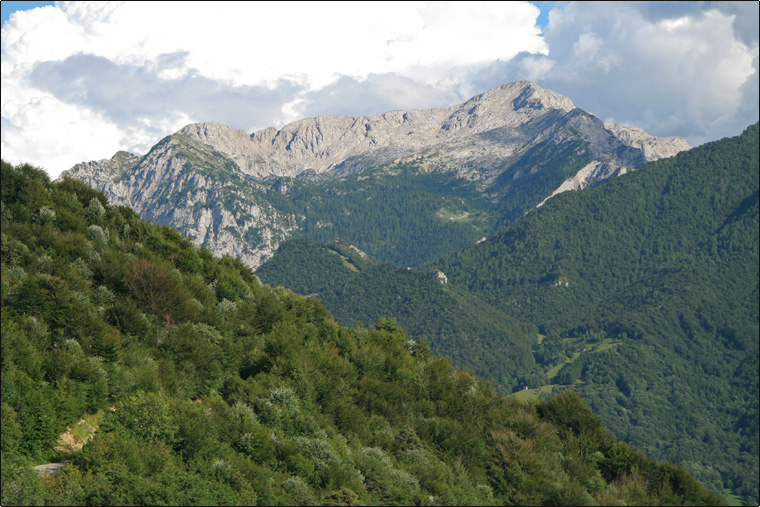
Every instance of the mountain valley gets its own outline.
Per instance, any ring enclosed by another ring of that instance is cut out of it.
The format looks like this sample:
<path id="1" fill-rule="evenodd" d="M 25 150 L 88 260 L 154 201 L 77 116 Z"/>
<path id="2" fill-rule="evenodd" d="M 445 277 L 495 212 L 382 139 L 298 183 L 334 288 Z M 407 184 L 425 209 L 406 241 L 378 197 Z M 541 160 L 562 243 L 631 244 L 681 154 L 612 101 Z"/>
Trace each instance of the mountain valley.
<path id="1" fill-rule="evenodd" d="M 679 462 L 715 493 L 729 491 L 752 503 L 757 503 L 758 298 L 758 127 L 751 126 L 740 136 L 691 149 L 682 138 L 656 138 L 632 127 L 610 126 L 574 106 L 571 100 L 527 81 L 506 84 L 449 109 L 397 112 L 361 117 L 317 117 L 249 134 L 214 123 L 192 124 L 156 144 L 145 157 L 119 152 L 112 159 L 78 164 L 61 181 L 80 180 L 105 194 L 112 205 L 128 206 L 149 221 L 170 226 L 217 255 L 230 254 L 254 269 L 264 283 L 319 297 L 341 326 L 368 327 L 389 316 L 411 336 L 458 365 L 493 380 L 498 391 L 529 399 L 571 390 L 580 393 L 612 432 L 652 458 Z"/>

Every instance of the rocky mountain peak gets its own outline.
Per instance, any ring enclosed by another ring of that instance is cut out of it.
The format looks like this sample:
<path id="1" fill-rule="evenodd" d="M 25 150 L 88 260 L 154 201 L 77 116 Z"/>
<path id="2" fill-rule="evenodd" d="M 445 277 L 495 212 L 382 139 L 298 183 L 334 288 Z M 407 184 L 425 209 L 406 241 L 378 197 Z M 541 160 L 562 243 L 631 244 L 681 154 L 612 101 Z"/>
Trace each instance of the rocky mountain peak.
<path id="1" fill-rule="evenodd" d="M 487 106 L 491 110 L 499 110 L 510 109 L 517 111 L 527 108 L 538 111 L 548 109 L 559 109 L 567 112 L 575 109 L 575 105 L 570 98 L 528 81 L 516 81 L 516 82 L 504 84 L 483 93 L 469 100 L 465 105 L 479 102 Z"/>
<path id="2" fill-rule="evenodd" d="M 501 127 L 517 127 L 551 110 L 572 111 L 575 106 L 569 98 L 527 81 L 520 81 L 500 86 L 474 97 L 463 104 L 444 109 L 393 111 L 380 114 L 355 117 L 341 116 L 323 116 L 299 120 L 286 125 L 281 129 L 269 127 L 249 135 L 240 130 L 213 123 L 190 124 L 177 132 L 203 142 L 233 159 L 244 173 L 260 178 L 288 176 L 295 177 L 305 173 L 323 175 L 332 173 L 343 174 L 340 168 L 347 160 L 359 158 L 365 165 L 371 157 L 373 165 L 380 165 L 434 146 Z"/>

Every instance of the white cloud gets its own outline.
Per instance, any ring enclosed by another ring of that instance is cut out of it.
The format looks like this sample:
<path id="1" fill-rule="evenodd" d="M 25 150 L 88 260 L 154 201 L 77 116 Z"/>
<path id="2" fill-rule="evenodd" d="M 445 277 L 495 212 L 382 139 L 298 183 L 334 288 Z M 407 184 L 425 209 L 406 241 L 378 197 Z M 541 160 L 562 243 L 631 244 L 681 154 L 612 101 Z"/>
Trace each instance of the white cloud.
<path id="1" fill-rule="evenodd" d="M 429 85 L 398 74 L 386 73 L 384 74 L 371 74 L 362 80 L 344 75 L 337 81 L 319 90 L 311 91 L 303 95 L 303 99 L 294 108 L 298 118 L 326 115 L 336 115 L 357 116 L 382 113 L 391 110 L 422 109 L 452 105 L 460 101 L 461 97 L 454 86 Z"/>
<path id="2" fill-rule="evenodd" d="M 142 153 L 164 136 L 193 121 L 216 121 L 249 131 L 319 114 L 361 115 L 395 109 L 451 106 L 500 83 L 526 78 L 570 96 L 578 106 L 603 118 L 639 126 L 657 135 L 686 135 L 693 144 L 736 133 L 757 119 L 757 2 L 586 2 L 562 4 L 551 12 L 543 38 L 535 23 L 540 10 L 528 2 L 216 2 L 212 4 L 164 2 L 58 2 L 55 6 L 16 13 L 2 29 L 2 150 L 5 160 L 38 164 L 54 175 L 80 161 L 109 157 L 120 148 Z"/>
<path id="3" fill-rule="evenodd" d="M 54 175 L 80 161 L 108 157 L 120 148 L 142 153 L 161 137 L 193 121 L 217 121 L 248 130 L 282 124 L 303 110 L 325 110 L 313 102 L 316 97 L 327 97 L 339 82 L 355 90 L 370 89 L 375 107 L 412 107 L 418 97 L 429 105 L 448 105 L 465 97 L 451 91 L 456 85 L 469 92 L 451 68 L 481 65 L 498 58 L 509 59 L 520 51 L 545 52 L 545 46 L 535 23 L 539 10 L 527 2 L 432 2 L 216 2 L 212 4 L 164 2 L 60 2 L 55 6 L 17 13 L 2 29 L 2 149 L 5 159 L 39 164 Z M 355 96 L 351 103 L 373 107 Z M 343 115 L 351 112 L 346 106 L 339 109 Z M 419 92 L 439 87 L 437 93 Z M 394 93 L 384 97 L 383 89 Z"/>
<path id="4" fill-rule="evenodd" d="M 656 135 L 678 134 L 688 137 L 693 145 L 708 140 L 704 134 L 712 123 L 724 117 L 734 116 L 740 108 L 748 106 L 740 89 L 756 71 L 753 67 L 753 52 L 757 53 L 757 44 L 753 49 L 738 41 L 734 33 L 732 16 L 713 10 L 673 19 L 648 20 L 613 3 L 610 14 L 595 20 L 594 27 L 604 43 L 599 52 L 586 59 L 573 55 L 552 71 L 551 82 L 567 81 L 561 72 L 580 63 L 589 73 L 569 85 L 577 106 L 593 111 L 601 117 L 611 115 L 621 122 L 639 126 Z M 580 40 L 586 33 L 559 33 L 556 41 L 549 32 L 546 37 L 551 48 L 568 42 L 568 37 Z M 580 17 L 598 16 L 584 4 L 576 4 L 568 8 L 581 10 Z M 607 92 L 588 87 L 589 80 L 602 80 Z M 736 135 L 745 125 L 736 125 L 723 135 Z M 757 110 L 757 96 L 754 96 L 754 109 Z"/>
<path id="5" fill-rule="evenodd" d="M 477 77 L 482 87 L 515 79 L 529 71 L 537 82 L 571 98 L 577 106 L 598 116 L 602 119 L 640 127 L 653 134 L 662 136 L 681 135 L 694 145 L 725 136 L 736 135 L 758 119 L 757 68 L 757 3 L 754 7 L 754 32 L 744 21 L 737 23 L 739 13 L 728 10 L 741 7 L 721 3 L 698 5 L 692 2 L 665 3 L 662 7 L 659 2 L 574 2 L 552 12 L 545 34 L 549 55 L 520 55 L 511 61 L 494 64 L 480 71 Z"/>

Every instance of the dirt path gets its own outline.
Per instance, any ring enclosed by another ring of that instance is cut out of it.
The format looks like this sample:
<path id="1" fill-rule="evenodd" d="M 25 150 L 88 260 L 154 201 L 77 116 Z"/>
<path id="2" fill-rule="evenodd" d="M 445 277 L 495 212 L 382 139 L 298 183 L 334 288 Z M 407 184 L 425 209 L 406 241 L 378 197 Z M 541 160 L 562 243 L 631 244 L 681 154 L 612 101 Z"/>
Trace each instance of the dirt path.
<path id="1" fill-rule="evenodd" d="M 72 427 L 67 427 L 67 431 L 59 436 L 58 446 L 53 447 L 56 451 L 64 456 L 70 455 L 79 452 L 88 441 L 93 438 L 97 428 L 88 423 L 84 418 L 80 418 L 77 423 L 77 431 L 72 431 Z M 49 463 L 32 467 L 39 472 L 40 477 L 45 477 L 59 473 L 64 468 L 71 463 L 71 459 L 55 463 Z"/>

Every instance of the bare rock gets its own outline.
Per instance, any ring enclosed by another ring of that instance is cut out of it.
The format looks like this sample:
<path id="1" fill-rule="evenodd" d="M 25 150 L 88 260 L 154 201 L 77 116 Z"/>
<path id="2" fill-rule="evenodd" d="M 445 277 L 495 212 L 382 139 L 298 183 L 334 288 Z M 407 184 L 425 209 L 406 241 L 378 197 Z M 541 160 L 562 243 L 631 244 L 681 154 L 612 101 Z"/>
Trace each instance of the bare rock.
<path id="1" fill-rule="evenodd" d="M 622 142 L 626 145 L 642 150 L 647 161 L 653 161 L 658 159 L 671 157 L 682 151 L 688 150 L 691 148 L 687 141 L 682 137 L 667 137 L 661 138 L 647 134 L 645 131 L 639 128 L 619 125 L 607 125 L 606 128 L 611 132 Z"/>

